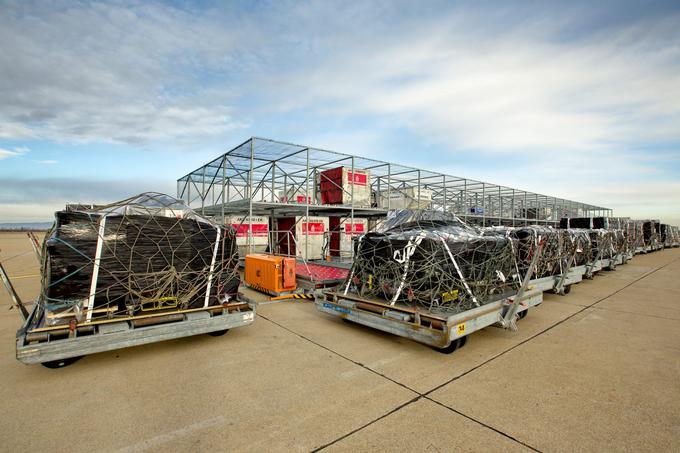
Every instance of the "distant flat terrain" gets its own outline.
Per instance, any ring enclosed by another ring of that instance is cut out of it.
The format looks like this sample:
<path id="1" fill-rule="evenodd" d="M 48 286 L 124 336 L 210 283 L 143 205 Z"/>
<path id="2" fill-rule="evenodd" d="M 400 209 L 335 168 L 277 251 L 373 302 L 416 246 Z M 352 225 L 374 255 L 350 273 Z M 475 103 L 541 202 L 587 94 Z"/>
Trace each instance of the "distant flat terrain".
<path id="1" fill-rule="evenodd" d="M 53 222 L 30 222 L 28 223 L 0 223 L 0 231 L 35 230 L 48 230 L 53 224 Z"/>

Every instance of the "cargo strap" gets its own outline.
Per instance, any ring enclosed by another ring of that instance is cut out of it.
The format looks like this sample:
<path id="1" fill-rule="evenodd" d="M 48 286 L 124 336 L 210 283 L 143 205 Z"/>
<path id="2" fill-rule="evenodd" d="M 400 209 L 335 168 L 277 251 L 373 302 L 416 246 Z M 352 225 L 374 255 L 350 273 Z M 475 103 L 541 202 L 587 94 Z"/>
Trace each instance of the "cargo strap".
<path id="1" fill-rule="evenodd" d="M 98 228 L 98 235 L 92 274 L 90 289 L 89 293 L 86 318 L 87 322 L 91 321 L 93 310 L 97 284 L 104 238 L 106 219 L 106 214 L 100 218 Z"/>
<path id="2" fill-rule="evenodd" d="M 397 263 L 404 263 L 404 270 L 400 284 L 392 299 L 390 305 L 394 305 L 403 290 L 408 272 L 410 261 L 410 259 L 425 236 L 425 232 L 421 232 L 418 236 L 411 236 L 408 243 L 401 252 L 397 249 L 394 253 L 393 258 Z"/>
<path id="3" fill-rule="evenodd" d="M 221 228 L 217 227 L 215 244 L 213 251 L 212 259 L 209 272 L 207 284 L 206 293 L 204 300 L 204 307 L 208 307 L 214 269 L 216 259 L 221 237 Z"/>
<path id="4" fill-rule="evenodd" d="M 471 297 L 473 302 L 478 308 L 480 305 L 470 288 L 466 280 L 463 275 L 461 270 L 450 249 L 445 239 L 441 238 L 443 244 L 462 282 L 466 290 Z"/>

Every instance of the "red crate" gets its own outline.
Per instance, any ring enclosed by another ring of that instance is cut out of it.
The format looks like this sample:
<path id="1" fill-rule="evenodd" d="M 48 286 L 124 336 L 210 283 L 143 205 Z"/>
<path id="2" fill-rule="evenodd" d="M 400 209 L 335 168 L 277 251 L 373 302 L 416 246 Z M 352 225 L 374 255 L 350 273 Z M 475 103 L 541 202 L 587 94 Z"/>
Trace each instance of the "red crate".
<path id="1" fill-rule="evenodd" d="M 351 193 L 351 188 L 347 186 L 353 185 L 357 187 L 366 187 L 369 182 L 368 174 L 364 171 L 358 170 L 352 171 L 343 167 L 338 167 L 332 169 L 326 170 L 320 173 L 320 182 L 319 186 L 322 204 L 344 204 L 346 197 L 344 192 Z M 347 181 L 344 180 L 347 173 Z"/>

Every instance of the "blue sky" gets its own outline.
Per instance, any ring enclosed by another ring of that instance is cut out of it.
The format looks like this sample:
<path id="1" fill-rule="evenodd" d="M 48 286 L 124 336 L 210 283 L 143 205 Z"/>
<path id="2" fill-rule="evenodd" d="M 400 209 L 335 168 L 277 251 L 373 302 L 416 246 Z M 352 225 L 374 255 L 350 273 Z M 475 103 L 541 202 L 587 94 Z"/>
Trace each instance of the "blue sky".
<path id="1" fill-rule="evenodd" d="M 680 8 L 676 2 L 334 2 L 330 1 L 212 2 L 0 2 L 0 222 L 48 220 L 66 202 L 107 202 L 150 189 L 174 193 L 176 179 L 253 135 L 268 137 L 382 159 L 615 208 L 616 215 L 658 219 L 680 225 Z"/>

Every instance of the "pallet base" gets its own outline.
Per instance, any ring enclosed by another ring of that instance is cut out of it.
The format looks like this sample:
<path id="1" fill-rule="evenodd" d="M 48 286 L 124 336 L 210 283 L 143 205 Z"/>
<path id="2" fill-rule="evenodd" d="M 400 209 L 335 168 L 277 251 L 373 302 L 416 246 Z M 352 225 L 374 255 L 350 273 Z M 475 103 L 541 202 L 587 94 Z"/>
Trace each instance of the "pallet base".
<path id="1" fill-rule="evenodd" d="M 320 312 L 335 316 L 382 331 L 403 337 L 441 349 L 447 348 L 455 341 L 485 327 L 500 323 L 511 304 L 511 298 L 504 298 L 473 309 L 449 316 L 437 315 L 405 307 L 391 305 L 334 292 L 325 292 L 317 297 L 314 304 Z M 518 314 L 542 302 L 542 290 L 524 294 L 521 300 Z"/>
<path id="2" fill-rule="evenodd" d="M 226 330 L 251 324 L 255 318 L 255 308 L 249 306 L 247 310 L 231 312 L 226 308 L 217 314 L 207 311 L 195 311 L 182 314 L 182 319 L 166 324 L 156 324 L 137 328 L 131 320 L 95 325 L 90 333 L 81 335 L 75 334 L 68 338 L 50 339 L 51 334 L 47 334 L 47 342 L 31 342 L 26 339 L 34 311 L 22 329 L 17 333 L 16 354 L 17 359 L 26 364 L 33 364 L 56 361 L 96 353 L 190 336 Z"/>

